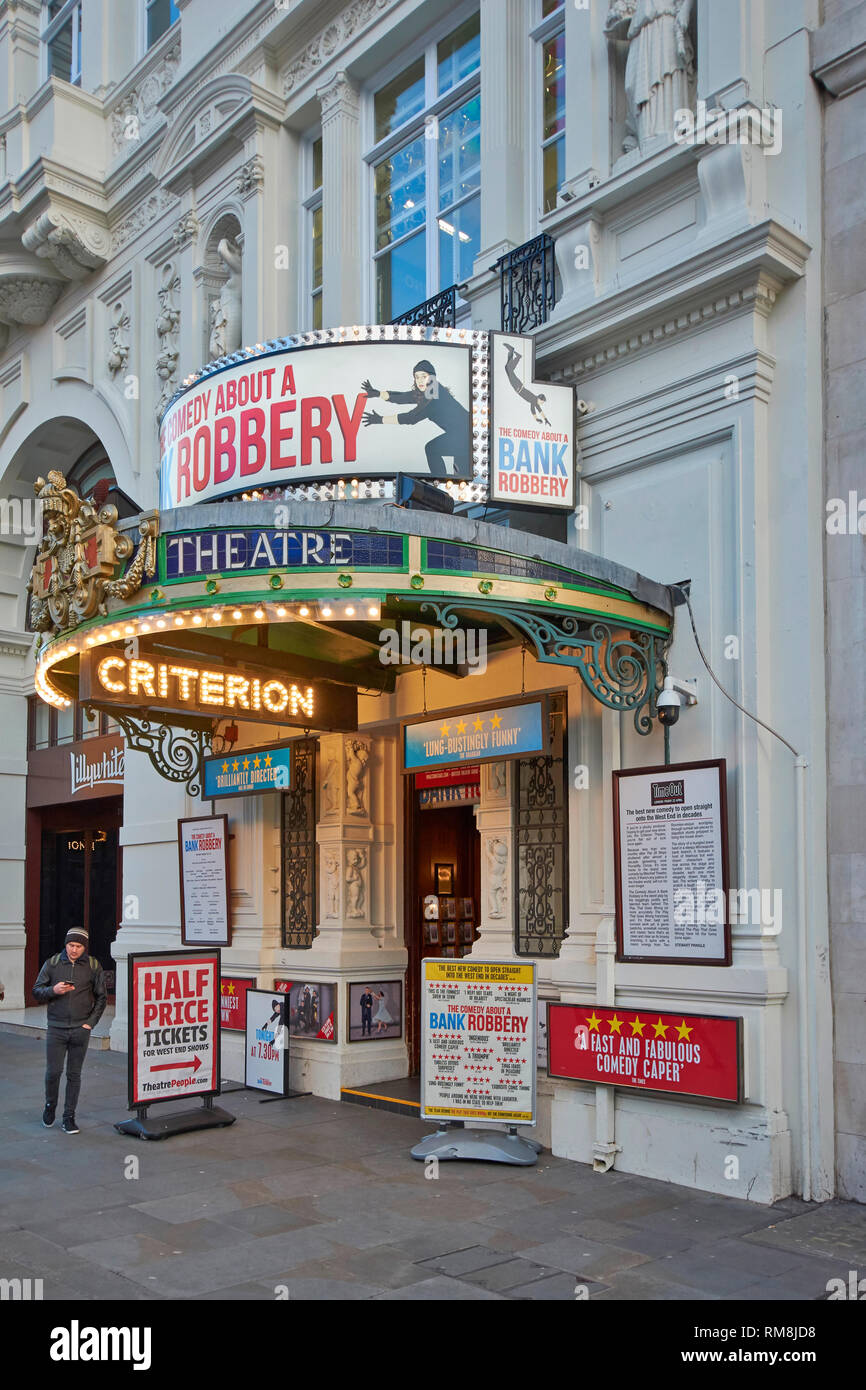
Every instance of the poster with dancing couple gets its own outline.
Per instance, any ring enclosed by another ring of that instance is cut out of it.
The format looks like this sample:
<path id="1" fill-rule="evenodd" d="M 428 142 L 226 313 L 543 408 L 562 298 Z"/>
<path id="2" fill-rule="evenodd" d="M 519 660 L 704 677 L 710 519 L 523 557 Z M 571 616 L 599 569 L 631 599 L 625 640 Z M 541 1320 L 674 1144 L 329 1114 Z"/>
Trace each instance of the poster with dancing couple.
<path id="1" fill-rule="evenodd" d="M 403 1028 L 402 980 L 388 980 L 352 983 L 348 987 L 348 1042 L 361 1042 L 401 1038 Z"/>
<path id="2" fill-rule="evenodd" d="M 574 387 L 538 382 L 535 377 L 535 339 L 527 336 L 493 332 L 490 336 L 491 372 L 490 499 L 515 505 L 573 510 L 575 503 L 575 396 Z"/>

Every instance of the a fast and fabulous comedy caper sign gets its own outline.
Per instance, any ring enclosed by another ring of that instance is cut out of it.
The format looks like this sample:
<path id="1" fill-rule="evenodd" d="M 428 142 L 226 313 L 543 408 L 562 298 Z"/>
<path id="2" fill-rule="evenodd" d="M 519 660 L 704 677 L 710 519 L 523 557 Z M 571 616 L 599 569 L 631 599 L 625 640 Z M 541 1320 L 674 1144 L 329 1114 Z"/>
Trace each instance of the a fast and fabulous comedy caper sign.
<path id="1" fill-rule="evenodd" d="M 533 339 L 471 331 L 433 330 L 413 341 L 382 340 L 396 329 L 352 329 L 363 340 L 332 343 L 324 332 L 313 345 L 270 344 L 208 368 L 173 401 L 160 423 L 160 505 L 167 510 L 251 490 L 321 483 L 332 479 L 387 478 L 403 473 L 443 480 L 478 481 L 488 460 L 491 496 L 519 505 L 574 507 L 574 390 L 534 382 Z"/>

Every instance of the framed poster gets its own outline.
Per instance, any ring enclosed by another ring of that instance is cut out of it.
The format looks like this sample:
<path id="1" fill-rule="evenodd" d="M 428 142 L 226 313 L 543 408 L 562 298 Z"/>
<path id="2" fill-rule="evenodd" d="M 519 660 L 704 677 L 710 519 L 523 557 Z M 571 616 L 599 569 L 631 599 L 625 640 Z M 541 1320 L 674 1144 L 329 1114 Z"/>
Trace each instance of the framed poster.
<path id="1" fill-rule="evenodd" d="M 729 906 L 728 846 L 725 759 L 628 770 L 613 772 L 614 855 L 615 871 L 617 960 L 649 963 L 730 965 L 732 957 Z"/>
<path id="2" fill-rule="evenodd" d="M 186 946 L 230 946 L 230 894 L 228 845 L 229 841 L 228 818 L 225 814 L 208 817 L 178 819 L 178 842 L 180 889 L 181 939 Z"/>
<path id="3" fill-rule="evenodd" d="M 129 1108 L 193 1096 L 220 1094 L 220 950 L 201 949 L 193 951 L 176 951 L 133 954 L 128 957 L 128 1088 Z"/>
<path id="4" fill-rule="evenodd" d="M 245 1037 L 245 1084 L 248 1089 L 264 1091 L 276 1096 L 286 1096 L 289 1092 L 289 1051 L 286 1021 L 287 997 L 274 990 L 250 989 L 247 994 L 247 1007 Z"/>
<path id="5" fill-rule="evenodd" d="M 275 991 L 288 998 L 287 1024 L 290 1038 L 299 1038 L 327 1043 L 337 1043 L 337 982 L 292 981 L 285 979 L 275 979 L 274 984 Z"/>
<path id="6" fill-rule="evenodd" d="M 246 996 L 249 989 L 255 987 L 256 979 L 232 975 L 220 977 L 220 1004 L 221 1026 L 225 1031 L 244 1032 L 246 1016 Z"/>
<path id="7" fill-rule="evenodd" d="M 387 980 L 348 984 L 348 1014 L 347 1037 L 350 1043 L 401 1038 L 403 1029 L 402 980 Z"/>
<path id="8" fill-rule="evenodd" d="M 490 332 L 491 401 L 490 406 L 490 499 L 514 505 L 573 510 L 575 498 L 575 388 L 535 380 L 535 338 L 528 336 Z"/>
<path id="9" fill-rule="evenodd" d="M 471 945 L 474 940 L 474 923 L 470 920 L 463 920 L 460 925 L 460 938 L 462 943 L 466 945 Z"/>
<path id="10" fill-rule="evenodd" d="M 282 743 L 255 747 L 204 758 L 202 762 L 203 776 L 201 799 L 205 801 L 236 796 L 252 796 L 274 790 L 289 790 L 291 783 L 293 742 Z"/>
<path id="11" fill-rule="evenodd" d="M 459 957 L 459 947 L 443 950 L 443 959 L 427 958 L 422 961 L 421 1058 L 421 1118 L 536 1124 L 536 987 L 535 964 L 481 961 Z"/>
<path id="12" fill-rule="evenodd" d="M 424 929 L 423 938 L 426 945 L 440 945 L 440 926 L 438 920 L 428 919 L 424 921 Z"/>
<path id="13" fill-rule="evenodd" d="M 549 1036 L 548 1072 L 551 1076 L 735 1103 L 743 1100 L 743 1018 L 659 1013 L 654 1009 L 631 1009 L 551 1003 L 548 1008 Z"/>

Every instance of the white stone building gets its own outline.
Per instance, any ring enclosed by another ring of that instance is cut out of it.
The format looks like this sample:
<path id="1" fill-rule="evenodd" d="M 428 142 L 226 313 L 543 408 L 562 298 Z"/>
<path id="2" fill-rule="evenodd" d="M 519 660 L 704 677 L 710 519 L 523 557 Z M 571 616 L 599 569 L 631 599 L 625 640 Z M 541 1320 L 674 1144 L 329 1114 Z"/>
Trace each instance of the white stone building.
<path id="1" fill-rule="evenodd" d="M 580 572 L 645 605 L 641 575 L 661 587 L 690 580 L 696 628 L 727 699 L 700 662 L 686 608 L 678 607 L 667 669 L 698 682 L 698 699 L 670 735 L 674 762 L 726 758 L 732 887 L 780 895 L 781 917 L 732 922 L 732 964 L 721 968 L 614 960 L 611 772 L 662 763 L 659 727 L 642 737 L 629 713 L 594 700 L 581 671 L 525 658 L 518 639 L 492 647 L 487 672 L 456 687 L 451 674 L 413 669 L 399 674 L 394 691 L 361 697 L 359 733 L 322 735 L 304 892 L 315 894 L 307 936 L 286 933 L 287 866 L 297 850 L 278 794 L 231 801 L 232 943 L 222 969 L 270 988 L 275 979 L 335 982 L 338 992 L 338 1042 L 297 1041 L 292 1051 L 292 1082 L 338 1098 L 344 1088 L 403 1078 L 418 1064 L 419 815 L 398 769 L 398 720 L 417 714 L 537 691 L 562 695 L 568 713 L 557 773 L 568 834 L 556 856 L 555 923 L 533 954 L 523 903 L 520 764 L 481 770 L 480 802 L 459 831 L 483 958 L 536 958 L 541 999 L 744 1019 L 743 1102 L 734 1106 L 539 1077 L 539 1136 L 555 1153 L 768 1203 L 793 1191 L 823 1201 L 835 1192 L 833 1024 L 828 894 L 822 393 L 823 98 L 811 74 L 810 34 L 820 25 L 819 0 L 580 4 L 553 0 L 7 0 L 0 5 L 0 476 L 10 522 L 3 528 L 1 970 L 8 1009 L 20 1008 L 53 926 L 47 883 L 49 840 L 75 829 L 66 812 L 28 792 L 28 699 L 34 691 L 33 637 L 26 630 L 27 578 L 33 560 L 34 528 L 26 529 L 36 477 L 56 468 L 84 491 L 102 476 L 115 485 L 122 518 L 159 507 L 157 418 L 187 377 L 221 354 L 283 337 L 353 325 L 383 325 L 455 287 L 438 311 L 452 313 L 456 331 L 500 330 L 508 272 L 518 289 L 507 297 L 510 329 L 535 335 L 538 376 L 576 388 L 580 409 L 580 507 L 566 518 L 489 509 L 512 529 L 478 533 L 483 506 L 452 524 L 415 513 L 394 512 L 393 531 L 420 545 L 440 537 L 562 565 L 564 542 Z M 160 776 L 145 753 L 126 751 L 121 828 L 120 929 L 110 953 L 119 968 L 112 1047 L 127 1045 L 124 964 L 129 954 L 179 944 L 177 821 L 203 804 Z M 387 489 L 305 489 L 292 497 L 292 524 L 327 531 L 328 520 L 359 533 L 387 524 Z M 404 1035 L 362 1047 L 348 1040 L 348 985 L 386 977 L 406 986 Z M 159 523 L 177 529 L 267 524 L 266 501 L 219 503 Z M 83 714 L 29 715 L 30 782 L 44 745 L 99 732 Z M 491 839 L 506 846 L 503 896 L 492 893 Z M 349 661 L 350 638 L 321 639 L 317 659 Z M 240 1042 L 223 1039 L 224 1075 L 240 1077 Z M 99 802 L 84 826 L 101 833 L 118 803 Z"/>

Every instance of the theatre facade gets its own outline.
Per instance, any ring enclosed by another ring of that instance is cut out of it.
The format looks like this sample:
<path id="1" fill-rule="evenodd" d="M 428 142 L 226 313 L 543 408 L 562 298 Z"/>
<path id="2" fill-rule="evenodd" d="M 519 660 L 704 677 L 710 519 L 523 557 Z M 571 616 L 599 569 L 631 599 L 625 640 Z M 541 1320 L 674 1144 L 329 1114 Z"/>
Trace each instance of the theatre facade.
<path id="1" fill-rule="evenodd" d="M 8 921 L 0 938 L 7 1007 L 24 1002 L 44 939 L 23 888 L 35 770 L 26 759 L 28 709 L 47 709 L 50 727 L 109 741 L 92 781 L 113 779 L 116 899 L 98 898 L 117 983 L 110 1046 L 127 1049 L 129 956 L 218 940 L 224 915 L 222 1077 L 244 1079 L 243 1015 L 248 988 L 287 996 L 291 1086 L 336 1100 L 412 1107 L 424 1040 L 423 959 L 533 963 L 539 1004 L 536 1138 L 572 1160 L 767 1202 L 794 1192 L 821 1201 L 834 1192 L 832 1014 L 827 958 L 821 503 L 811 454 L 820 439 L 820 229 L 814 170 L 790 147 L 679 143 L 663 122 L 630 130 L 625 40 L 592 8 L 517 0 L 336 5 L 327 24 L 302 0 L 293 15 L 263 6 L 189 0 L 107 98 L 50 77 L 40 100 L 100 143 L 100 179 L 71 163 L 77 194 L 53 186 L 51 169 L 24 181 L 26 105 L 8 123 L 0 215 L 27 248 L 5 303 L 0 462 L 7 497 L 41 504 L 39 533 L 3 536 L 8 592 L 1 700 L 13 749 L 3 771 Z M 684 96 L 748 107 L 782 101 L 817 142 L 821 120 L 796 16 L 765 6 L 754 54 L 745 14 L 722 32 L 712 4 L 698 3 L 689 22 L 695 62 L 681 72 Z M 643 775 L 658 824 L 692 805 L 712 820 L 712 839 L 686 828 L 683 877 L 661 881 L 664 834 L 634 800 Z M 203 901 L 185 864 L 193 846 L 212 847 L 227 836 L 225 897 Z M 675 923 L 661 899 L 708 889 L 725 900 Z M 683 1080 L 703 1050 L 719 1065 L 698 1089 Z M 666 678 L 679 689 L 677 722 L 663 725 Z M 108 466 L 95 482 L 87 467 L 97 447 Z M 574 1058 L 603 1057 L 592 1077 Z M 584 100 L 611 120 L 584 121 Z"/>

